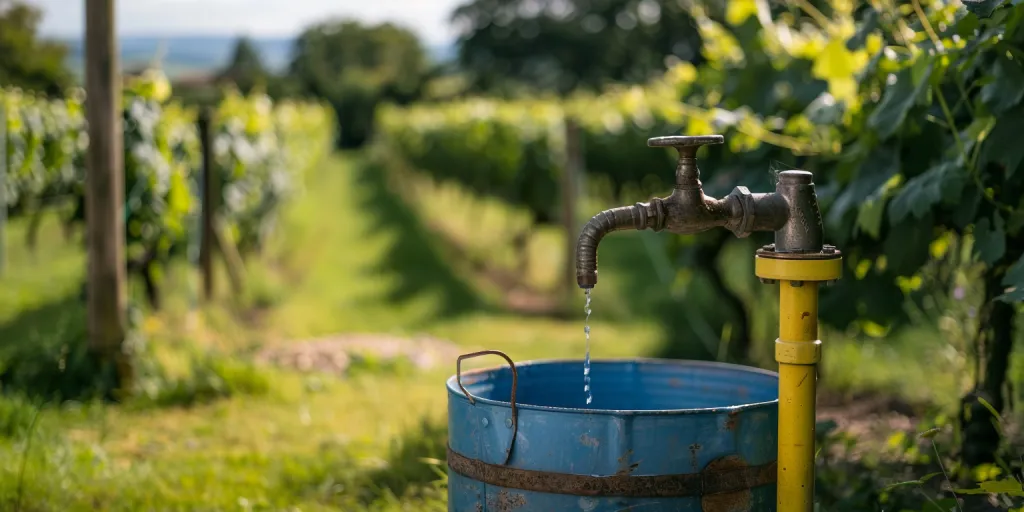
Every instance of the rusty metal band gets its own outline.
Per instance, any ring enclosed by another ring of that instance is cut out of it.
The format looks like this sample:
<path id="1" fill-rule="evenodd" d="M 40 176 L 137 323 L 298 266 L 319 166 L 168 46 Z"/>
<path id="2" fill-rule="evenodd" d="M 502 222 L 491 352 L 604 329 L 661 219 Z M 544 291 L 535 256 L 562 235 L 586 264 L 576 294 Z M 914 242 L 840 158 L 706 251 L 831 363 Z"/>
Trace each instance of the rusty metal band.
<path id="1" fill-rule="evenodd" d="M 775 483 L 777 479 L 777 461 L 762 465 L 733 468 L 709 469 L 697 473 L 646 476 L 617 475 L 613 476 L 589 476 L 521 469 L 492 464 L 466 457 L 448 447 L 448 467 L 453 471 L 467 478 L 504 488 L 539 492 L 580 496 L 599 496 L 661 498 L 711 495 L 736 492 Z"/>

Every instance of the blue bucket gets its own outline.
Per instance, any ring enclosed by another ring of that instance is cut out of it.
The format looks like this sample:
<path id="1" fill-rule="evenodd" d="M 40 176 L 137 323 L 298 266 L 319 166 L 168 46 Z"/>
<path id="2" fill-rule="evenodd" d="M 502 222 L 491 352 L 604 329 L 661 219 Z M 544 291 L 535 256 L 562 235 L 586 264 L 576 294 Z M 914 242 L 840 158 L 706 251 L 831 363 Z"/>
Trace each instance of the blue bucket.
<path id="1" fill-rule="evenodd" d="M 645 359 L 593 361 L 591 369 L 592 403 L 587 405 L 583 390 L 583 361 L 551 360 L 514 364 L 507 355 L 493 350 L 460 356 L 458 373 L 447 381 L 449 411 L 448 484 L 448 508 L 450 512 L 516 511 L 521 512 L 617 512 L 762 511 L 775 510 L 778 400 L 778 374 L 745 366 L 709 362 Z M 486 354 L 501 355 L 511 366 L 461 372 L 461 360 Z"/>

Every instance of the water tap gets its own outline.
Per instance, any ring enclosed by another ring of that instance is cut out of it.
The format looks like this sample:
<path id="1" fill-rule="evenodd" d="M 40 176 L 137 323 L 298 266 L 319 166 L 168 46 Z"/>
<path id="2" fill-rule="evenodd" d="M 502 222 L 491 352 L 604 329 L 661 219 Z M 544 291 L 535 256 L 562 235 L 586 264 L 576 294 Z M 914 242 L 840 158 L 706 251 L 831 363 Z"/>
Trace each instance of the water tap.
<path id="1" fill-rule="evenodd" d="M 720 135 L 701 136 L 665 136 L 648 139 L 648 147 L 675 147 L 679 154 L 675 175 L 675 185 L 671 195 L 644 203 L 608 209 L 595 215 L 583 228 L 576 246 L 577 281 L 580 288 L 593 288 L 597 282 L 597 248 L 602 238 L 609 232 L 626 229 L 666 231 L 677 234 L 694 234 L 716 227 L 724 227 L 739 237 L 745 237 L 756 231 L 775 231 L 774 251 L 778 253 L 817 253 L 823 250 L 823 230 L 811 172 L 798 170 L 784 171 L 779 174 L 775 192 L 751 193 L 746 187 L 738 186 L 726 197 L 719 199 L 704 195 L 695 155 L 701 146 L 724 143 L 724 137 Z"/>

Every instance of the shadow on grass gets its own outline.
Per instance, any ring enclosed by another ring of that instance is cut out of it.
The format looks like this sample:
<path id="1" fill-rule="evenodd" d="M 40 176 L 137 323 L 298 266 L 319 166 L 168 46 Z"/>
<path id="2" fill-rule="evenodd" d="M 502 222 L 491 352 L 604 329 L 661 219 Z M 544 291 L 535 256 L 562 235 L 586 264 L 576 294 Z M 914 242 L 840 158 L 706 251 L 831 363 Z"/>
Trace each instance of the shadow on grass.
<path id="1" fill-rule="evenodd" d="M 443 503 L 443 497 L 435 485 L 443 478 L 447 439 L 447 423 L 422 420 L 417 428 L 410 429 L 394 441 L 386 458 L 377 467 L 367 468 L 343 446 L 333 446 L 323 452 L 331 455 L 327 456 L 319 455 L 313 460 L 300 459 L 284 466 L 277 483 L 287 494 L 304 499 L 311 499 L 346 510 L 363 509 L 399 498 L 404 502 L 420 502 Z"/>
<path id="2" fill-rule="evenodd" d="M 111 394 L 117 386 L 117 378 L 113 366 L 102 362 L 89 350 L 87 341 L 85 304 L 77 294 L 70 294 L 52 302 L 22 313 L 0 326 L 0 383 L 4 393 L 19 393 L 36 398 L 55 401 L 100 398 L 111 398 Z"/>
<path id="3" fill-rule="evenodd" d="M 374 217 L 373 230 L 367 236 L 378 235 L 382 232 L 393 233 L 395 241 L 371 271 L 378 274 L 399 276 L 398 283 L 384 296 L 387 301 L 395 303 L 405 302 L 425 293 L 436 293 L 438 306 L 435 317 L 448 318 L 487 308 L 485 304 L 470 284 L 454 273 L 449 263 L 441 252 L 436 236 L 430 233 L 412 209 L 388 188 L 386 171 L 371 162 L 361 162 L 352 168 L 357 174 L 357 182 L 366 191 L 360 208 Z"/>

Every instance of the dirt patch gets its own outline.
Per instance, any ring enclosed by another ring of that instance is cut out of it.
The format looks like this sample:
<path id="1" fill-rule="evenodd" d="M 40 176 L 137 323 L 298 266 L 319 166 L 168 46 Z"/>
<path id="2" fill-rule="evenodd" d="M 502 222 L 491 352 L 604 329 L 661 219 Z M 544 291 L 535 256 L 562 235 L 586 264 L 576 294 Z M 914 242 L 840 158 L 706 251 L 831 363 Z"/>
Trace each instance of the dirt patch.
<path id="1" fill-rule="evenodd" d="M 442 365 L 453 365 L 458 356 L 467 350 L 448 341 L 426 336 L 419 336 L 410 338 L 384 334 L 346 334 L 316 339 L 295 341 L 263 349 L 256 356 L 256 361 L 306 372 L 321 372 L 335 374 L 342 374 L 346 371 L 354 358 L 361 357 L 372 357 L 382 361 L 401 359 L 409 360 L 417 369 L 427 369 Z"/>
<path id="2" fill-rule="evenodd" d="M 854 396 L 844 396 L 823 392 L 817 400 L 817 422 L 832 421 L 836 423 L 836 431 L 847 433 L 858 441 L 850 456 L 856 459 L 865 453 L 885 451 L 887 442 L 894 433 L 902 432 L 912 435 L 917 432 L 918 424 L 924 413 L 923 409 L 894 397 L 877 394 L 869 394 Z"/>

